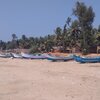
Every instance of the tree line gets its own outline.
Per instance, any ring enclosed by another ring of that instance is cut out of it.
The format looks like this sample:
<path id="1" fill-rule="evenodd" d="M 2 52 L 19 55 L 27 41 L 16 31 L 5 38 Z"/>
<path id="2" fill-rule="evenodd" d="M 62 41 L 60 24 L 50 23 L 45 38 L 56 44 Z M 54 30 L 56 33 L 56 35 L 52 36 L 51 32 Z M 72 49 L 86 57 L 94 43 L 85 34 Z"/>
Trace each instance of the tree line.
<path id="1" fill-rule="evenodd" d="M 24 35 L 19 39 L 18 38 L 16 35 L 17 34 L 12 34 L 12 40 L 7 42 L 0 40 L 0 48 L 1 50 L 18 49 L 30 49 L 31 54 L 32 53 L 41 52 L 48 52 L 53 51 L 54 47 L 60 47 L 60 51 L 62 52 L 66 52 L 67 47 L 73 48 L 78 46 L 79 47 L 81 52 L 83 53 L 87 53 L 91 52 L 91 48 L 93 48 L 97 46 L 100 46 L 100 26 L 99 24 L 98 28 L 94 28 L 93 25 L 94 20 L 95 16 L 95 12 L 94 12 L 92 7 L 90 6 L 86 6 L 84 2 L 76 2 L 76 3 L 73 9 L 72 10 L 72 16 L 74 16 L 74 19 L 73 19 L 70 17 L 68 17 L 63 27 L 64 28 L 58 27 L 56 28 L 53 35 L 50 35 L 52 34 L 42 37 L 28 37 Z"/>

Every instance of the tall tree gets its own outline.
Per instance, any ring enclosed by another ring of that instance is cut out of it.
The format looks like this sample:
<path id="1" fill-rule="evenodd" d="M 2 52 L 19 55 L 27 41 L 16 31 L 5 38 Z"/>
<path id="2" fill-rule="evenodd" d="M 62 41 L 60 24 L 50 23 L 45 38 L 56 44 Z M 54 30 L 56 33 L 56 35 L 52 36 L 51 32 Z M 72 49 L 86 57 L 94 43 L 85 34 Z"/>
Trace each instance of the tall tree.
<path id="1" fill-rule="evenodd" d="M 91 6 L 87 7 L 83 2 L 77 2 L 74 9 L 73 10 L 73 14 L 76 16 L 79 23 L 79 26 L 82 32 L 83 44 L 82 48 L 85 50 L 87 50 L 89 46 L 89 44 L 91 41 L 91 38 L 93 36 L 91 32 L 92 28 L 92 24 L 94 20 L 95 14 Z M 89 40 L 90 40 L 89 42 L 88 40 Z"/>
<path id="2" fill-rule="evenodd" d="M 70 16 L 69 18 L 68 16 L 66 23 L 69 27 L 70 26 L 71 20 Z"/>
<path id="3" fill-rule="evenodd" d="M 12 33 L 12 37 L 11 48 L 14 49 L 18 48 L 19 44 L 18 43 L 16 34 L 14 33 L 13 35 Z"/>
<path id="4" fill-rule="evenodd" d="M 100 24 L 98 27 L 98 32 L 100 32 Z"/>
<path id="5" fill-rule="evenodd" d="M 29 49 L 30 45 L 29 43 L 29 39 L 24 35 L 23 34 L 20 40 L 19 39 L 19 44 L 20 48 Z"/>
<path id="6" fill-rule="evenodd" d="M 59 27 L 57 27 L 55 31 L 56 37 L 55 36 L 56 40 L 56 44 L 57 46 L 61 46 L 62 44 L 62 29 Z"/>
<path id="7" fill-rule="evenodd" d="M 12 40 L 17 40 L 17 37 L 15 33 L 13 34 L 12 35 Z"/>

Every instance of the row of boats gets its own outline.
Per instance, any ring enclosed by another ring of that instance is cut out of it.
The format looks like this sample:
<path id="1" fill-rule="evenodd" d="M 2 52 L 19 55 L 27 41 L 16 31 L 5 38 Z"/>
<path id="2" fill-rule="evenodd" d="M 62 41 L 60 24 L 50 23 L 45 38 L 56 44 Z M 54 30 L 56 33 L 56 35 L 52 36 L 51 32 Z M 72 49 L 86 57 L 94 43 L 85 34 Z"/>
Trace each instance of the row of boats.
<path id="1" fill-rule="evenodd" d="M 36 55 L 23 53 L 19 54 L 14 53 L 10 53 L 8 54 L 0 54 L 0 57 L 3 58 L 18 58 L 23 59 L 21 58 L 28 59 L 47 59 L 51 61 L 65 61 L 74 60 L 80 63 L 100 63 L 100 56 L 96 57 L 84 57 L 76 55 L 62 56 L 56 56 L 48 54 L 34 54 Z"/>

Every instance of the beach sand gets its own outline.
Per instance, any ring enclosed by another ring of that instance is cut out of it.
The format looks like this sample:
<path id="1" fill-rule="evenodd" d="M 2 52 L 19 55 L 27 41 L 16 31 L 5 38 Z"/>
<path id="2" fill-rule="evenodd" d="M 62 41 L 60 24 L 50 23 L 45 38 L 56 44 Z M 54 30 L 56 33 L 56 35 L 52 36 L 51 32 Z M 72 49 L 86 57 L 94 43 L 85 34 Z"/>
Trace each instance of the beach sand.
<path id="1" fill-rule="evenodd" d="M 16 59 L 12 59 L 8 58 L 6 59 L 0 58 L 0 100 L 100 100 L 100 63 L 94 63 L 80 64 L 74 61 L 62 62 L 51 62 L 47 60 L 34 60 Z"/>

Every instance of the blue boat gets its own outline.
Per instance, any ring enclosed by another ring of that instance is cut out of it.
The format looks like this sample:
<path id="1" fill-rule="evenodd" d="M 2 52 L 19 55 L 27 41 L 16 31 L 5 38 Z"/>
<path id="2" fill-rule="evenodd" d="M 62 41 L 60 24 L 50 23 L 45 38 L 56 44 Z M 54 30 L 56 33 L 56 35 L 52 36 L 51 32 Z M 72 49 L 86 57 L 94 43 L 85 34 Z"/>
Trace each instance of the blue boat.
<path id="1" fill-rule="evenodd" d="M 75 61 L 82 63 L 96 63 L 100 62 L 100 57 L 84 57 L 73 55 L 75 56 L 73 56 Z"/>
<path id="2" fill-rule="evenodd" d="M 73 56 L 66 56 L 68 57 L 58 56 L 48 55 L 46 56 L 48 60 L 53 61 L 68 61 L 73 59 Z"/>

